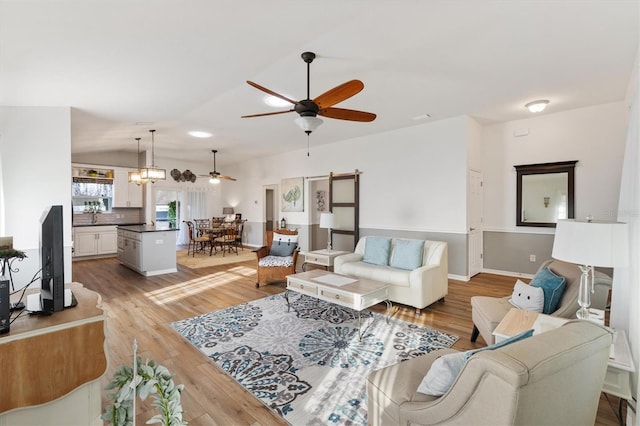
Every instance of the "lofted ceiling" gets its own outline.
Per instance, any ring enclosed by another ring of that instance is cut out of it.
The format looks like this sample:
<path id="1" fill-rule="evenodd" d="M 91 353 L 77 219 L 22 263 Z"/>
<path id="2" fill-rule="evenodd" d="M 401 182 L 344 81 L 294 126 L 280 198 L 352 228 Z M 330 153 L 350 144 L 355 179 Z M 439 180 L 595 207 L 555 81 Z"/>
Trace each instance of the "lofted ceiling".
<path id="1" fill-rule="evenodd" d="M 500 1 L 496 0 L 325 0 L 321 1 L 281 0 L 261 1 L 179 0 L 73 1 L 44 0 L 0 1 L 0 106 L 72 106 L 72 152 L 136 151 L 135 137 L 142 137 L 142 147 L 150 145 L 148 129 L 156 128 L 156 156 L 210 164 L 211 148 L 219 151 L 218 166 L 284 151 L 307 148 L 307 137 L 293 122 L 297 113 L 242 119 L 241 115 L 285 110 L 263 104 L 264 93 L 246 84 L 247 79 L 299 101 L 306 97 L 306 65 L 299 56 L 306 50 L 318 55 L 311 65 L 311 99 L 346 80 L 361 79 L 365 90 L 336 106 L 377 113 L 377 119 L 369 124 L 329 119 L 310 136 L 311 156 L 315 146 L 467 114 L 485 123 L 531 117 L 523 104 L 536 99 L 551 100 L 545 114 L 624 99 L 638 49 L 639 4 L 637 0 Z M 186 134 L 191 130 L 212 132 L 213 138 L 199 139 Z"/>

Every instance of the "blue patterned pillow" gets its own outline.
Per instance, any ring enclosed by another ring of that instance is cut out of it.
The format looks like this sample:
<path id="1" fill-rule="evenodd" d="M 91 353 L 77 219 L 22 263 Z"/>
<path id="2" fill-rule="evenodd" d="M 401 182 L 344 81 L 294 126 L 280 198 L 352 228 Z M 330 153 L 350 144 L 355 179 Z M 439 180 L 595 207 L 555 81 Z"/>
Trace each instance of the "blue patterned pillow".
<path id="1" fill-rule="evenodd" d="M 422 266 L 424 246 L 424 240 L 406 240 L 396 239 L 390 264 L 391 267 L 409 270 L 413 270 Z"/>
<path id="2" fill-rule="evenodd" d="M 555 274 L 547 268 L 545 267 L 534 277 L 530 285 L 534 287 L 539 287 L 543 289 L 544 295 L 544 299 L 543 314 L 551 314 L 556 310 L 566 286 L 566 279 Z"/>
<path id="3" fill-rule="evenodd" d="M 364 254 L 363 258 L 363 262 L 385 266 L 388 266 L 391 243 L 391 238 L 375 237 L 366 237 Z"/>

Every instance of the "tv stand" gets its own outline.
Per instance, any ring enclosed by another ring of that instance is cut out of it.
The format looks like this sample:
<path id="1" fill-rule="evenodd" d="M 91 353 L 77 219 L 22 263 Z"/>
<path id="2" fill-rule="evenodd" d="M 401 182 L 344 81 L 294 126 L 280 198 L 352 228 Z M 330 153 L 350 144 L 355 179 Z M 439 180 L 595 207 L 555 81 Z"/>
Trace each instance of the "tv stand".
<path id="1" fill-rule="evenodd" d="M 22 315 L 11 324 L 10 332 L 0 337 L 0 356 L 3 372 L 0 376 L 0 389 L 7 390 L 0 399 L 0 426 L 16 424 L 73 424 L 102 425 L 101 414 L 101 390 L 100 379 L 108 369 L 105 348 L 105 314 L 99 306 L 101 299 L 99 294 L 85 288 L 79 283 L 67 284 L 78 302 L 74 309 L 67 309 L 44 316 Z M 39 297 L 39 290 L 35 289 L 31 292 Z"/>

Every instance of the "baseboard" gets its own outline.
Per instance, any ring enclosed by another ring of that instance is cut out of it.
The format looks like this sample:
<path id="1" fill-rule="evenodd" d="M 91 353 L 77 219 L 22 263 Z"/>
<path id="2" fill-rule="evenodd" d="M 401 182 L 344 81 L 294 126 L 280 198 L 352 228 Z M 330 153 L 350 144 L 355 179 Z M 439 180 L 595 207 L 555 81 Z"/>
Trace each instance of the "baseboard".
<path id="1" fill-rule="evenodd" d="M 468 282 L 470 279 L 470 277 L 453 274 L 448 274 L 448 279 L 456 280 L 461 281 Z"/>
<path id="2" fill-rule="evenodd" d="M 523 278 L 532 279 L 535 275 L 516 272 L 506 271 L 496 270 L 483 268 L 482 271 L 484 273 L 488 273 L 498 275 L 508 276 L 518 278 Z"/>

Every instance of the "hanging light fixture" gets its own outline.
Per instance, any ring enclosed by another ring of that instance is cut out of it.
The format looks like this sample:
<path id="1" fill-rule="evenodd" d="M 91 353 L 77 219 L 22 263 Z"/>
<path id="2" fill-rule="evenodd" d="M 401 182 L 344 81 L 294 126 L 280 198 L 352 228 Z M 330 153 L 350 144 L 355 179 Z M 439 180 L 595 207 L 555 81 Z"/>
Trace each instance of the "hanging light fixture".
<path id="1" fill-rule="evenodd" d="M 140 166 L 140 142 L 141 138 L 135 138 L 137 142 L 137 161 L 138 169 L 135 170 L 128 173 L 128 181 L 135 184 L 140 185 L 148 182 L 142 178 Z"/>
<path id="2" fill-rule="evenodd" d="M 140 169 L 141 178 L 149 181 L 154 184 L 157 180 L 166 180 L 166 170 L 155 167 L 154 139 L 154 132 L 157 130 L 148 130 L 151 132 L 152 140 L 152 163 L 151 167 L 147 167 Z"/>

